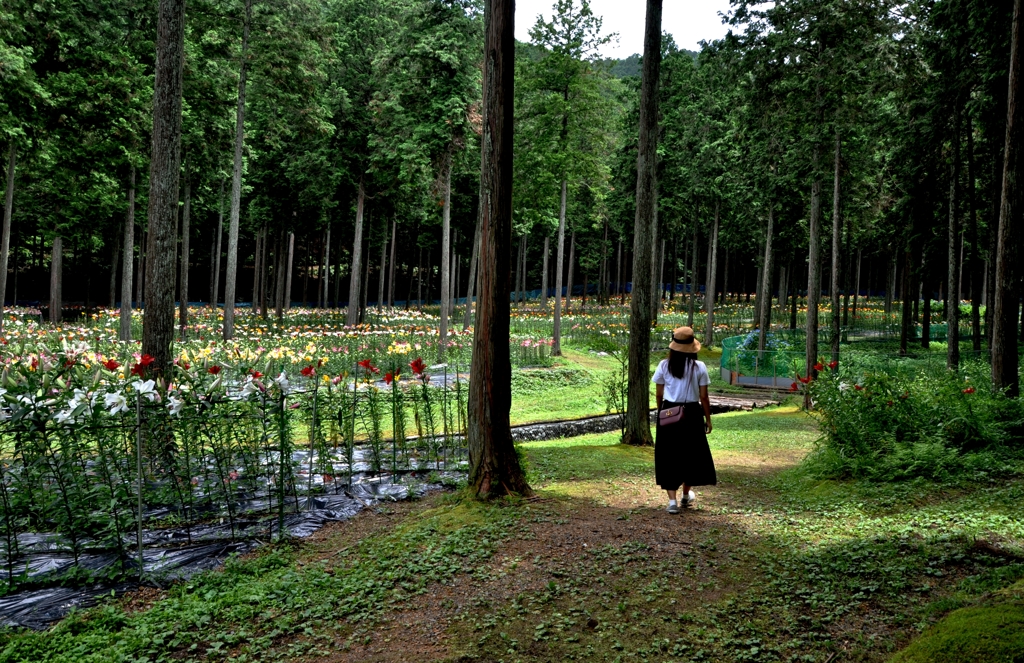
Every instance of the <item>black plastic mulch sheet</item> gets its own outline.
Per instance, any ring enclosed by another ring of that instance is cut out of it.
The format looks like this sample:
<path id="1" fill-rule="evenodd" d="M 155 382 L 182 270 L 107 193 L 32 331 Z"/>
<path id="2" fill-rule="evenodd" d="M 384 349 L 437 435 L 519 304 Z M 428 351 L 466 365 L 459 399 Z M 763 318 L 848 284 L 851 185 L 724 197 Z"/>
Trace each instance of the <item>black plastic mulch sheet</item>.
<path id="1" fill-rule="evenodd" d="M 183 528 L 151 529 L 143 531 L 143 564 L 146 586 L 163 586 L 188 578 L 196 573 L 218 567 L 231 555 L 249 552 L 277 534 L 278 520 L 263 511 L 259 518 L 244 513 L 231 522 L 226 517 L 215 523 Z M 388 481 L 355 483 L 343 493 L 299 496 L 284 517 L 284 528 L 289 536 L 307 538 L 327 523 L 347 520 L 363 509 L 385 501 L 398 501 L 439 489 L 439 484 L 401 484 Z M 0 598 L 0 625 L 44 630 L 74 610 L 91 607 L 107 597 L 119 596 L 140 586 L 139 581 L 102 583 L 70 587 L 46 587 L 21 591 Z M 120 561 L 117 554 L 107 551 L 81 553 L 77 562 L 60 537 L 53 534 L 24 534 L 18 538 L 24 554 L 13 571 L 14 577 L 38 585 L 59 583 L 63 575 L 75 567 L 100 573 Z M 246 506 L 254 508 L 264 507 L 270 501 L 262 495 Z M 133 553 L 124 565 L 137 569 L 137 553 Z M 465 476 L 455 472 L 440 472 L 442 476 Z M 136 541 L 133 533 L 129 538 L 132 547 Z M 9 573 L 5 567 L 0 573 L 5 576 Z"/>

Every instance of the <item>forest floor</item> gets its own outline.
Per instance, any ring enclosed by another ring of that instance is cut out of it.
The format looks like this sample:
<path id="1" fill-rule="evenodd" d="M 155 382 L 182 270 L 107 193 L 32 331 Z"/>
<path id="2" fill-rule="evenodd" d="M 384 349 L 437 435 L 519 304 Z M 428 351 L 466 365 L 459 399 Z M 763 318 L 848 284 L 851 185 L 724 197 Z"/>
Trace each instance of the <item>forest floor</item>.
<path id="1" fill-rule="evenodd" d="M 676 517 L 665 512 L 664 494 L 653 485 L 653 451 L 620 446 L 612 434 L 525 445 L 537 498 L 514 505 L 518 516 L 484 568 L 454 577 L 384 613 L 371 625 L 342 629 L 337 652 L 302 659 L 312 661 L 734 661 L 883 661 L 947 611 L 991 600 L 991 592 L 1024 577 L 1024 558 L 1011 553 L 1024 545 L 1024 484 L 977 487 L 925 485 L 894 487 L 848 486 L 804 480 L 794 469 L 813 444 L 817 427 L 809 417 L 792 408 L 717 416 L 713 444 L 720 485 L 697 489 L 697 504 Z M 494 517 L 449 497 L 436 497 L 417 508 L 367 514 L 363 525 L 382 535 L 400 523 L 435 513 L 453 519 Z M 324 553 L 335 549 L 344 524 L 321 533 L 314 547 Z"/>
<path id="2" fill-rule="evenodd" d="M 167 590 L 145 590 L 70 617 L 46 633 L 0 633 L 0 661 L 301 661 L 311 663 L 370 661 L 816 661 L 885 661 L 927 627 L 958 608 L 984 611 L 982 628 L 1024 627 L 1024 480 L 874 485 L 815 481 L 798 468 L 817 436 L 817 422 L 793 406 L 718 416 L 710 439 L 719 474 L 719 485 L 697 489 L 697 504 L 678 515 L 667 514 L 664 494 L 653 483 L 653 450 L 619 445 L 615 433 L 522 444 L 535 498 L 482 504 L 451 492 L 370 508 L 350 521 L 328 525 L 307 541 L 267 548 Z M 957 655 L 957 662 L 1019 659 Z"/>

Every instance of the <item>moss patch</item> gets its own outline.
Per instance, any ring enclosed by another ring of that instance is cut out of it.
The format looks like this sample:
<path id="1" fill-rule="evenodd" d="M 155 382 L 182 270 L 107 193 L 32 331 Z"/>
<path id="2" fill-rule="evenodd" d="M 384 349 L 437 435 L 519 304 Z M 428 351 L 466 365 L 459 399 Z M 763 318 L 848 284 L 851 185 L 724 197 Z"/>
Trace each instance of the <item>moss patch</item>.
<path id="1" fill-rule="evenodd" d="M 1024 663 L 1024 604 L 1003 604 L 991 606 L 962 608 L 951 613 L 891 659 L 891 663 Z"/>

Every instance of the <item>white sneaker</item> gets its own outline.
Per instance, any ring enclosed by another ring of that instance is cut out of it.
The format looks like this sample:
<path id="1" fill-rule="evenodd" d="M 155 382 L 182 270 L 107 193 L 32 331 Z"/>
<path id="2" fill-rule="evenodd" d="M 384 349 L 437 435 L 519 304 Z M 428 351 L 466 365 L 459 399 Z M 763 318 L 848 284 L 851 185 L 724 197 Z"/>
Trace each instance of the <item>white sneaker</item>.
<path id="1" fill-rule="evenodd" d="M 695 501 L 695 496 L 694 491 L 690 490 L 687 495 L 682 498 L 682 502 L 683 506 L 691 506 Z"/>

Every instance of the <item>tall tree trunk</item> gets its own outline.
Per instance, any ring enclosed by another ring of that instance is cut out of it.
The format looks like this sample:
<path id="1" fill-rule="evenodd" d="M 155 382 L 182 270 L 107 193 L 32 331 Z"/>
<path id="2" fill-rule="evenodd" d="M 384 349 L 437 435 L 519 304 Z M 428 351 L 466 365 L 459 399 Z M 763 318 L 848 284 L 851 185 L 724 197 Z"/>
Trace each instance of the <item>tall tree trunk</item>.
<path id="1" fill-rule="evenodd" d="M 713 347 L 715 342 L 714 333 L 714 308 L 716 293 L 717 257 L 719 241 L 720 207 L 720 202 L 716 200 L 714 218 L 714 223 L 711 237 L 710 252 L 708 260 L 708 269 L 709 279 L 707 287 L 706 306 L 706 329 L 704 343 L 707 347 Z"/>
<path id="2" fill-rule="evenodd" d="M 304 239 L 304 249 L 301 261 L 303 264 L 303 278 L 302 295 L 301 299 L 303 307 L 308 307 L 308 279 L 310 271 L 309 266 L 309 258 L 312 254 L 308 234 Z M 381 278 L 383 281 L 383 274 Z"/>
<path id="3" fill-rule="evenodd" d="M 520 293 L 519 300 L 521 303 L 525 303 L 527 299 L 526 293 L 527 289 L 527 282 L 528 276 L 527 272 L 528 256 L 528 244 L 529 236 L 525 234 L 522 239 L 522 253 L 521 257 L 522 261 L 522 279 L 520 285 Z"/>
<path id="4" fill-rule="evenodd" d="M 261 228 L 256 235 L 256 244 L 254 254 L 254 271 L 252 301 L 252 309 L 254 313 L 259 310 L 259 306 L 261 299 L 261 284 L 260 274 L 263 268 L 263 246 L 265 242 L 264 233 L 264 229 Z"/>
<path id="5" fill-rule="evenodd" d="M 122 263 L 121 294 L 121 305 L 119 313 L 119 341 L 132 341 L 131 319 L 132 313 L 134 255 L 135 178 L 136 173 L 134 163 L 131 167 L 128 194 L 128 206 L 123 233 L 124 257 Z"/>
<path id="6" fill-rule="evenodd" d="M 968 209 L 968 232 L 970 236 L 970 251 L 967 264 L 970 282 L 972 349 L 976 356 L 980 356 L 981 348 L 981 323 L 980 314 L 982 282 L 980 256 L 980 238 L 978 230 L 977 216 L 976 175 L 974 153 L 973 123 L 968 112 L 967 119 L 967 143 L 968 191 L 967 195 Z"/>
<path id="7" fill-rule="evenodd" d="M 328 308 L 329 304 L 330 266 L 331 268 L 330 257 L 331 231 L 329 224 L 326 230 L 323 269 L 323 274 L 321 279 L 322 287 L 322 305 L 324 309 Z"/>
<path id="8" fill-rule="evenodd" d="M 223 324 L 223 338 L 228 341 L 234 337 L 234 325 L 237 279 L 238 257 L 238 241 L 242 178 L 242 158 L 244 134 L 245 97 L 248 51 L 248 44 L 252 10 L 252 0 L 245 0 L 243 27 L 243 34 L 236 114 L 233 169 L 226 267 Z"/>
<path id="9" fill-rule="evenodd" d="M 351 326 L 356 325 L 359 320 L 360 282 L 359 276 L 362 263 L 363 223 L 365 199 L 365 190 L 362 177 L 359 183 L 357 198 L 357 205 L 353 244 L 352 262 L 350 274 L 350 282 L 347 313 L 346 318 L 346 325 Z"/>
<path id="10" fill-rule="evenodd" d="M 959 202 L 958 197 L 960 166 L 960 112 L 958 108 L 954 110 L 952 139 L 953 145 L 953 161 L 951 168 L 949 199 L 949 218 L 947 243 L 949 266 L 946 292 L 947 350 L 947 368 L 956 370 L 959 366 L 959 319 L 960 301 L 959 297 L 960 259 L 958 242 L 960 230 L 959 225 Z"/>
<path id="11" fill-rule="evenodd" d="M 216 235 L 216 244 L 214 264 L 214 272 L 213 287 L 211 301 L 211 307 L 216 309 L 220 296 L 220 283 L 222 251 L 223 225 L 223 208 L 224 186 L 224 180 L 222 177 L 218 202 L 218 221 Z"/>
<path id="12" fill-rule="evenodd" d="M 341 258 L 343 251 L 342 247 L 343 243 L 341 235 L 339 234 L 337 252 L 338 252 L 339 258 L 335 267 L 336 274 L 333 281 L 333 308 L 337 310 L 340 308 L 341 285 L 343 278 L 341 266 Z"/>
<path id="13" fill-rule="evenodd" d="M 369 286 L 369 279 L 371 262 L 369 253 L 371 240 L 367 236 L 365 249 L 367 258 L 364 263 L 363 281 L 361 289 L 361 299 L 359 307 L 358 322 L 362 324 L 365 320 L 367 305 L 367 301 Z M 428 300 L 429 298 L 429 287 L 428 289 Z"/>
<path id="14" fill-rule="evenodd" d="M 614 295 L 622 294 L 626 291 L 623 287 L 623 241 L 621 237 L 618 241 L 618 257 L 615 258 L 615 282 Z M 625 298 L 619 304 L 625 303 Z"/>
<path id="15" fill-rule="evenodd" d="M 50 280 L 49 316 L 51 324 L 57 324 L 61 322 L 62 318 L 62 238 L 58 236 L 53 239 L 51 257 Z"/>
<path id="16" fill-rule="evenodd" d="M 1024 107 L 1018 98 L 1024 60 L 1024 44 L 1021 44 L 1022 0 L 1015 0 L 1013 20 L 1007 118 L 1001 202 L 999 218 L 994 301 L 992 351 L 992 375 L 993 387 L 1015 398 L 1019 393 L 1017 334 L 1020 272 L 1018 268 L 1022 197 L 1019 179 L 1021 175 L 1021 152 L 1024 128 Z"/>
<path id="17" fill-rule="evenodd" d="M 664 284 L 665 283 L 664 276 L 665 267 L 666 239 L 662 238 L 659 256 L 659 267 L 656 293 L 657 301 L 655 311 L 660 312 L 665 291 Z"/>
<path id="18" fill-rule="evenodd" d="M 797 328 L 797 309 L 799 294 L 799 284 L 794 275 L 791 279 L 792 283 L 789 288 L 792 293 L 790 300 L 789 321 L 789 329 L 794 332 Z M 790 274 L 794 274 L 793 270 L 789 269 Z"/>
<path id="19" fill-rule="evenodd" d="M 567 268 L 567 286 L 565 300 L 565 311 L 567 315 L 571 315 L 571 297 L 573 293 L 574 284 L 575 252 L 575 239 L 576 233 L 574 229 L 570 236 L 569 247 L 569 254 Z"/>
<path id="20" fill-rule="evenodd" d="M 932 301 L 930 283 L 926 280 L 927 272 L 923 268 L 922 279 L 924 283 L 924 299 L 922 307 L 922 318 L 921 347 L 927 350 L 930 346 L 931 307 Z"/>
<path id="21" fill-rule="evenodd" d="M 285 237 L 283 229 L 278 234 L 277 240 L 275 246 L 275 316 L 279 323 L 283 320 L 286 280 L 286 260 Z"/>
<path id="22" fill-rule="evenodd" d="M 606 216 L 604 222 L 604 236 L 602 244 L 602 257 L 600 277 L 601 284 L 598 291 L 601 303 L 607 305 L 608 300 L 609 262 L 608 253 L 610 249 L 608 238 L 609 224 Z M 547 259 L 547 241 L 545 241 L 545 270 Z"/>
<path id="23" fill-rule="evenodd" d="M 717 301 L 724 305 L 728 302 L 729 285 L 728 281 L 730 273 L 729 264 L 731 253 L 728 249 L 725 252 L 724 266 L 721 271 L 722 277 L 722 286 Z M 746 269 L 742 269 L 742 282 L 741 287 L 736 294 L 736 303 L 739 303 L 741 291 L 745 294 L 747 304 L 750 300 L 750 294 L 747 290 L 746 283 Z M 756 281 L 755 292 L 760 291 L 761 275 L 761 270 L 757 268 L 755 263 Z"/>
<path id="24" fill-rule="evenodd" d="M 895 251 L 891 248 L 886 251 L 886 271 L 884 287 L 885 294 L 883 307 L 885 315 L 886 324 L 889 324 L 889 317 L 892 312 L 892 307 L 895 296 L 896 265 Z"/>
<path id="25" fill-rule="evenodd" d="M 760 290 L 757 295 L 759 318 L 758 316 L 759 338 L 759 351 L 764 351 L 766 337 L 770 323 L 771 305 L 771 281 L 772 259 L 772 249 L 774 222 L 774 204 L 769 201 L 768 218 L 763 265 L 763 273 Z"/>
<path id="26" fill-rule="evenodd" d="M 780 318 L 784 319 L 789 291 L 789 277 L 790 271 L 788 266 L 780 264 L 779 269 L 778 298 L 778 305 Z"/>
<path id="27" fill-rule="evenodd" d="M 467 288 L 466 309 L 464 314 L 463 327 L 463 331 L 467 331 L 472 318 L 473 301 L 477 288 L 481 237 L 480 224 L 478 221 L 474 234 L 473 244 L 471 257 L 469 278 Z"/>
<path id="28" fill-rule="evenodd" d="M 661 34 L 662 0 L 647 0 L 644 46 L 641 83 L 633 264 L 634 284 L 629 325 L 630 335 L 628 367 L 627 409 L 623 442 L 636 445 L 648 445 L 653 443 L 649 420 L 650 398 L 650 339 L 652 312 L 649 288 L 643 287 L 643 281 L 649 274 L 656 213 L 658 118 L 658 103 L 661 57 Z"/>
<path id="29" fill-rule="evenodd" d="M 698 235 L 697 226 L 698 220 L 695 216 L 691 252 L 691 262 L 689 270 L 689 279 L 690 283 L 687 320 L 687 326 L 693 327 L 694 321 L 696 304 L 699 288 L 697 277 L 697 273 L 699 268 Z"/>
<path id="30" fill-rule="evenodd" d="M 454 321 L 454 319 L 456 304 L 458 297 L 458 288 L 460 281 L 460 273 L 461 265 L 459 261 L 459 255 L 453 253 L 452 262 L 452 270 L 453 276 L 451 284 L 451 295 L 450 299 L 451 303 L 451 316 Z"/>
<path id="31" fill-rule="evenodd" d="M 655 200 L 655 218 L 652 231 L 651 246 L 651 256 L 650 273 L 646 283 L 651 295 L 651 319 L 652 325 L 656 324 L 658 316 L 660 305 L 657 289 L 659 258 L 659 249 L 660 245 L 657 212 L 657 200 Z"/>
<path id="32" fill-rule="evenodd" d="M 6 185 L 2 237 L 0 237 L 0 332 L 3 328 L 3 308 L 5 304 L 8 272 L 9 250 L 11 227 L 16 161 L 16 151 L 15 144 L 12 138 L 9 145 L 8 164 L 6 175 Z M 116 252 L 115 255 L 115 265 L 114 270 L 116 270 Z"/>
<path id="33" fill-rule="evenodd" d="M 544 239 L 542 269 L 541 300 L 541 310 L 546 312 L 548 299 L 548 281 L 550 242 L 550 238 L 546 235 Z"/>
<path id="34" fill-rule="evenodd" d="M 564 178 L 561 182 L 561 190 L 558 233 L 556 245 L 555 282 L 555 298 L 553 324 L 553 342 L 551 352 L 552 356 L 561 356 L 561 344 L 562 284 L 563 284 L 565 227 L 566 221 L 567 182 Z"/>
<path id="35" fill-rule="evenodd" d="M 998 149 L 993 156 L 993 171 L 991 199 L 992 205 L 991 213 L 989 218 L 997 221 L 988 223 L 987 243 L 986 296 L 985 329 L 986 340 L 991 355 L 994 312 L 994 304 L 996 289 L 996 272 L 997 254 L 998 220 L 1001 208 L 1002 194 L 1003 162 L 1003 150 Z"/>
<path id="36" fill-rule="evenodd" d="M 851 325 L 855 327 L 857 320 L 857 307 L 861 285 L 862 255 L 862 250 L 858 247 L 856 261 L 856 272 L 852 305 L 851 316 Z"/>
<path id="37" fill-rule="evenodd" d="M 450 270 L 451 252 L 451 157 L 450 154 L 445 160 L 443 178 L 442 239 L 440 267 L 441 271 L 440 314 L 438 349 L 438 362 L 442 364 L 445 360 L 448 340 L 448 330 L 450 306 L 450 281 L 452 276 Z"/>
<path id="38" fill-rule="evenodd" d="M 831 307 L 831 361 L 838 364 L 840 349 L 840 265 L 840 257 L 842 226 L 841 213 L 841 137 L 837 128 L 835 138 L 834 181 L 832 243 L 830 291 Z"/>
<path id="39" fill-rule="evenodd" d="M 186 168 L 186 175 L 184 187 L 184 204 L 182 216 L 180 280 L 179 291 L 179 315 L 180 339 L 185 340 L 188 321 L 188 300 L 190 252 L 190 220 L 191 198 L 191 187 Z"/>
<path id="40" fill-rule="evenodd" d="M 843 275 L 842 280 L 844 284 L 843 289 L 843 312 L 842 325 L 848 327 L 849 325 L 849 315 L 850 295 L 852 272 L 852 257 L 850 249 L 850 243 L 852 234 L 850 217 L 845 218 L 846 228 L 846 241 L 844 247 L 844 255 L 845 263 L 843 267 Z"/>
<path id="41" fill-rule="evenodd" d="M 268 280 L 269 282 L 270 267 L 268 259 L 268 250 L 269 230 L 265 224 L 262 229 L 262 239 L 260 249 L 260 273 L 258 277 L 260 284 L 260 298 L 259 302 L 260 314 L 265 322 L 269 317 Z"/>
<path id="42" fill-rule="evenodd" d="M 523 256 L 525 252 L 525 235 L 520 237 L 517 254 L 515 259 L 516 263 L 516 268 L 514 278 L 514 289 L 512 299 L 518 306 L 522 301 L 523 279 Z"/>
<path id="43" fill-rule="evenodd" d="M 292 288 L 295 236 L 293 231 L 288 233 L 287 263 L 285 279 L 284 295 L 282 304 L 285 311 L 289 311 L 292 298 Z M 279 314 L 279 320 L 281 319 Z"/>
<path id="44" fill-rule="evenodd" d="M 417 283 L 417 310 L 422 312 L 423 296 L 423 248 L 420 246 L 419 253 L 419 258 L 416 271 Z"/>
<path id="45" fill-rule="evenodd" d="M 207 304 L 209 308 L 215 308 L 215 273 L 216 267 L 215 263 L 216 247 L 216 238 L 214 233 L 211 233 L 210 257 L 208 285 L 209 289 Z"/>
<path id="46" fill-rule="evenodd" d="M 913 290 L 912 265 L 912 252 L 909 247 L 904 250 L 904 268 L 902 272 L 902 276 L 901 293 L 903 293 L 901 311 L 900 340 L 899 354 L 902 356 L 907 356 L 910 334 L 910 330 L 912 318 L 912 307 L 907 294 Z"/>
<path id="47" fill-rule="evenodd" d="M 501 386 L 511 382 L 511 366 L 509 350 L 510 316 L 510 254 L 512 222 L 512 161 L 514 78 L 514 0 L 485 0 L 485 49 L 483 65 L 483 115 L 481 143 L 482 153 L 479 218 L 481 230 L 478 309 L 474 332 L 468 408 L 467 436 L 470 464 L 468 485 L 471 492 L 481 498 L 513 493 L 527 494 L 531 492 L 519 462 L 510 431 L 511 390 Z"/>
<path id="48" fill-rule="evenodd" d="M 383 311 L 385 291 L 385 278 L 387 266 L 387 257 L 388 241 L 386 237 L 381 246 L 380 266 L 378 282 L 378 288 L 376 304 L 379 312 Z"/>
<path id="49" fill-rule="evenodd" d="M 113 249 L 111 252 L 111 265 L 109 277 L 108 298 L 108 306 L 111 310 L 116 307 L 116 301 L 117 269 L 120 257 L 120 238 L 115 235 Z M 0 294 L 0 307 L 2 307 L 4 296 Z"/>
<path id="50" fill-rule="evenodd" d="M 182 78 L 184 55 L 185 0 L 160 0 L 157 32 L 153 122 L 148 217 L 148 239 L 145 284 L 145 307 L 142 352 L 155 358 L 151 368 L 156 376 L 170 373 L 174 335 L 174 284 L 179 187 L 182 101 Z"/>
<path id="51" fill-rule="evenodd" d="M 815 144 L 813 151 L 813 177 L 810 206 L 807 295 L 806 334 L 806 352 L 805 356 L 807 375 L 813 378 L 818 374 L 814 367 L 818 360 L 818 330 L 819 324 L 818 309 L 821 289 L 819 280 L 820 260 L 820 230 L 822 185 L 819 167 L 821 144 Z M 805 407 L 811 407 L 810 394 L 805 391 Z"/>
<path id="52" fill-rule="evenodd" d="M 394 307 L 396 262 L 397 223 L 397 219 L 393 217 L 391 239 L 390 264 L 388 280 L 388 284 L 387 303 L 388 307 Z"/>

